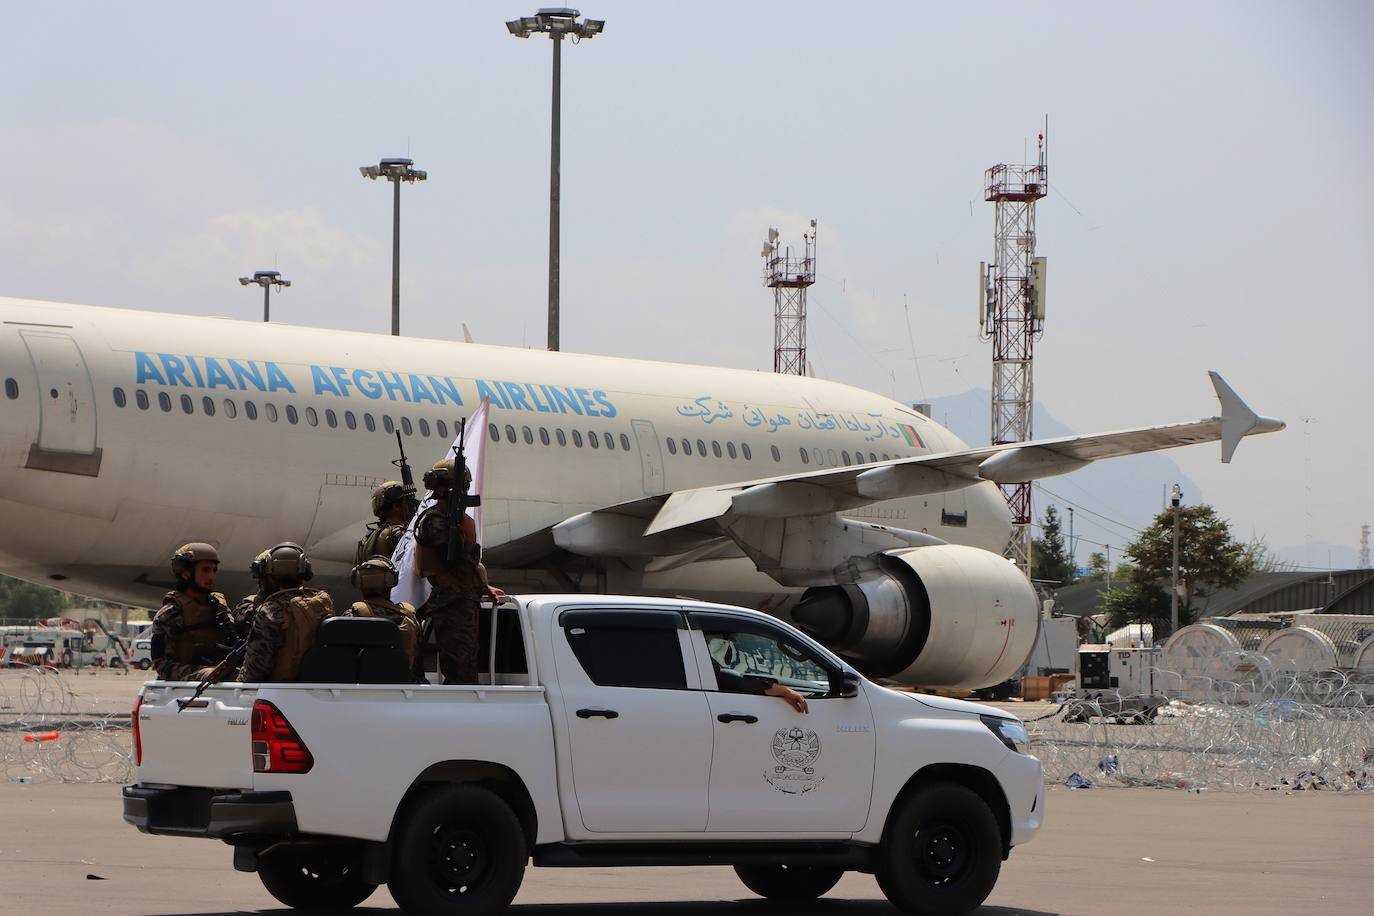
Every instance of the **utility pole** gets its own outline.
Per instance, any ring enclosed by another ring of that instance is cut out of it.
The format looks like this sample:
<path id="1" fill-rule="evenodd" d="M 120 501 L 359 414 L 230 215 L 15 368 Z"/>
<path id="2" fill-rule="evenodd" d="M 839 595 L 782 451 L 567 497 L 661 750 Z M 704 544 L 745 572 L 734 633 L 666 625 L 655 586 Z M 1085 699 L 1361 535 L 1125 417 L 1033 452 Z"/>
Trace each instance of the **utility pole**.
<path id="1" fill-rule="evenodd" d="M 1182 493 L 1180 486 L 1176 482 L 1172 489 L 1173 527 L 1172 560 L 1171 615 L 1171 634 L 1177 632 L 1179 621 L 1178 613 L 1179 593 L 1179 551 L 1180 529 L 1180 508 Z"/>
<path id="2" fill-rule="evenodd" d="M 270 319 L 270 293 L 273 286 L 283 288 L 291 286 L 291 281 L 281 278 L 279 270 L 261 270 L 256 272 L 250 277 L 240 277 L 239 281 L 242 286 L 246 286 L 256 284 L 261 286 L 264 292 L 263 321 L 268 323 Z"/>
<path id="3" fill-rule="evenodd" d="M 400 246 L 400 187 L 402 182 L 427 181 L 427 171 L 412 169 L 413 161 L 407 158 L 389 158 L 381 160 L 379 164 L 360 167 L 361 176 L 372 180 L 383 179 L 391 181 L 394 187 L 393 204 L 392 313 L 391 332 L 392 336 L 399 336 L 400 320 L 400 279 L 399 268 Z"/>
<path id="4" fill-rule="evenodd" d="M 1075 577 L 1077 568 L 1076 561 L 1076 545 L 1074 537 L 1074 508 L 1070 505 L 1067 509 L 1069 525 L 1069 548 L 1071 564 Z"/>

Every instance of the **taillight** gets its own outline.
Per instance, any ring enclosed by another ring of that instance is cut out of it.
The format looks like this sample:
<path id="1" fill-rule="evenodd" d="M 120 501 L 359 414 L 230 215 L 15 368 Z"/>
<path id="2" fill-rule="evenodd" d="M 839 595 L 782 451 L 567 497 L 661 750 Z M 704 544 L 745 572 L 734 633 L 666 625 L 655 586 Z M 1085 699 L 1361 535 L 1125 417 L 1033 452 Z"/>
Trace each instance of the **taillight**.
<path id="1" fill-rule="evenodd" d="M 142 748 L 141 744 L 140 713 L 142 701 L 141 694 L 137 699 L 131 715 L 132 736 L 134 764 L 141 767 Z"/>
<path id="2" fill-rule="evenodd" d="M 254 772 L 277 773 L 308 773 L 313 765 L 313 756 L 283 714 L 270 702 L 258 699 L 254 704 L 251 717 L 252 756 Z"/>

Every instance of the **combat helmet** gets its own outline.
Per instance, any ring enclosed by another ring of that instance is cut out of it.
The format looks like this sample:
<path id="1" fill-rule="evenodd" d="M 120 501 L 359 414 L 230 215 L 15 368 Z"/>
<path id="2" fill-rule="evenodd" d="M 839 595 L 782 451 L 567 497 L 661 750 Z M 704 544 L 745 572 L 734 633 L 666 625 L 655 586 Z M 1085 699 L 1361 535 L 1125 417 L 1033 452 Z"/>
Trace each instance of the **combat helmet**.
<path id="1" fill-rule="evenodd" d="M 191 576 L 197 563 L 208 560 L 218 564 L 220 560 L 217 550 L 213 545 L 202 542 L 192 542 L 180 546 L 171 557 L 171 568 L 174 575 L 179 578 Z"/>
<path id="2" fill-rule="evenodd" d="M 261 583 L 267 576 L 267 563 L 269 555 L 269 551 L 263 551 L 256 556 L 250 564 L 249 570 L 254 579 Z"/>
<path id="3" fill-rule="evenodd" d="M 436 462 L 423 478 L 423 483 L 427 489 L 434 490 L 440 487 L 450 487 L 453 482 L 455 462 L 453 456 L 450 455 Z M 472 476 L 470 468 L 464 465 L 463 490 L 469 490 L 472 482 Z"/>
<path id="4" fill-rule="evenodd" d="M 354 567 L 351 574 L 352 584 L 364 594 L 388 592 L 397 585 L 399 578 L 395 567 L 390 560 L 383 557 L 372 557 Z"/>
<path id="5" fill-rule="evenodd" d="M 415 488 L 398 481 L 386 481 L 373 490 L 371 498 L 372 513 L 379 519 L 385 518 L 392 506 L 407 500 L 414 500 L 416 496 Z"/>
<path id="6" fill-rule="evenodd" d="M 285 579 L 303 581 L 309 580 L 313 575 L 310 561 L 302 547 L 294 542 L 282 542 L 265 552 L 262 568 L 267 576 L 275 580 Z"/>

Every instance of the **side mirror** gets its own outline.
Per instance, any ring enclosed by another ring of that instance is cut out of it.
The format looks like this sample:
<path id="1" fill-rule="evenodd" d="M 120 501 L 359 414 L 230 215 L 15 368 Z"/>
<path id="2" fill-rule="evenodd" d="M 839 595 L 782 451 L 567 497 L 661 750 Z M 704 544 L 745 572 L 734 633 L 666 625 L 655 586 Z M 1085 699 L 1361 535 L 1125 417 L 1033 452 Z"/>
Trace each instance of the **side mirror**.
<path id="1" fill-rule="evenodd" d="M 852 698 L 858 696 L 860 690 L 861 678 L 856 674 L 846 671 L 839 672 L 839 681 L 837 695 L 842 698 Z"/>

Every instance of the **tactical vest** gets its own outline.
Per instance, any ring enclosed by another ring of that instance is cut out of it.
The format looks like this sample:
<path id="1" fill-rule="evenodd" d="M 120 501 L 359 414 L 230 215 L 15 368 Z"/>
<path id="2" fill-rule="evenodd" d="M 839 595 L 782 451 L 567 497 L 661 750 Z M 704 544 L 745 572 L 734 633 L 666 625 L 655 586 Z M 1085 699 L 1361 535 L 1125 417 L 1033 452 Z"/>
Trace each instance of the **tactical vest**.
<path id="1" fill-rule="evenodd" d="M 481 545 L 462 537 L 459 555 L 451 564 L 447 558 L 447 533 L 448 525 L 442 508 L 435 506 L 425 511 L 417 522 L 416 555 L 418 571 L 435 585 L 462 590 L 483 588 L 484 581 L 479 569 L 481 560 Z"/>
<path id="2" fill-rule="evenodd" d="M 419 624 L 413 607 L 407 603 L 396 603 L 375 597 L 369 600 L 354 602 L 351 607 L 351 614 L 358 617 L 375 617 L 392 620 L 397 625 L 400 632 L 399 647 L 405 654 L 410 664 L 414 663 L 419 631 Z"/>
<path id="3" fill-rule="evenodd" d="M 164 646 L 165 655 L 181 664 L 212 665 L 223 659 L 225 653 L 224 642 L 234 635 L 226 631 L 225 622 L 218 618 L 229 611 L 221 593 L 211 593 L 206 602 L 198 601 L 185 591 L 171 591 L 164 596 L 164 606 L 174 605 L 181 610 L 181 624 L 171 627 Z"/>
<path id="4" fill-rule="evenodd" d="M 359 565 L 370 558 L 379 556 L 390 560 L 405 530 L 403 526 L 375 523 L 368 526 L 367 533 L 358 543 L 355 553 L 355 565 Z"/>
<path id="5" fill-rule="evenodd" d="M 320 622 L 333 615 L 333 606 L 328 594 L 322 591 L 308 588 L 294 588 L 272 595 L 273 600 L 284 601 L 283 641 L 276 656 L 270 682 L 287 682 L 296 680 L 304 654 L 316 643 Z"/>

